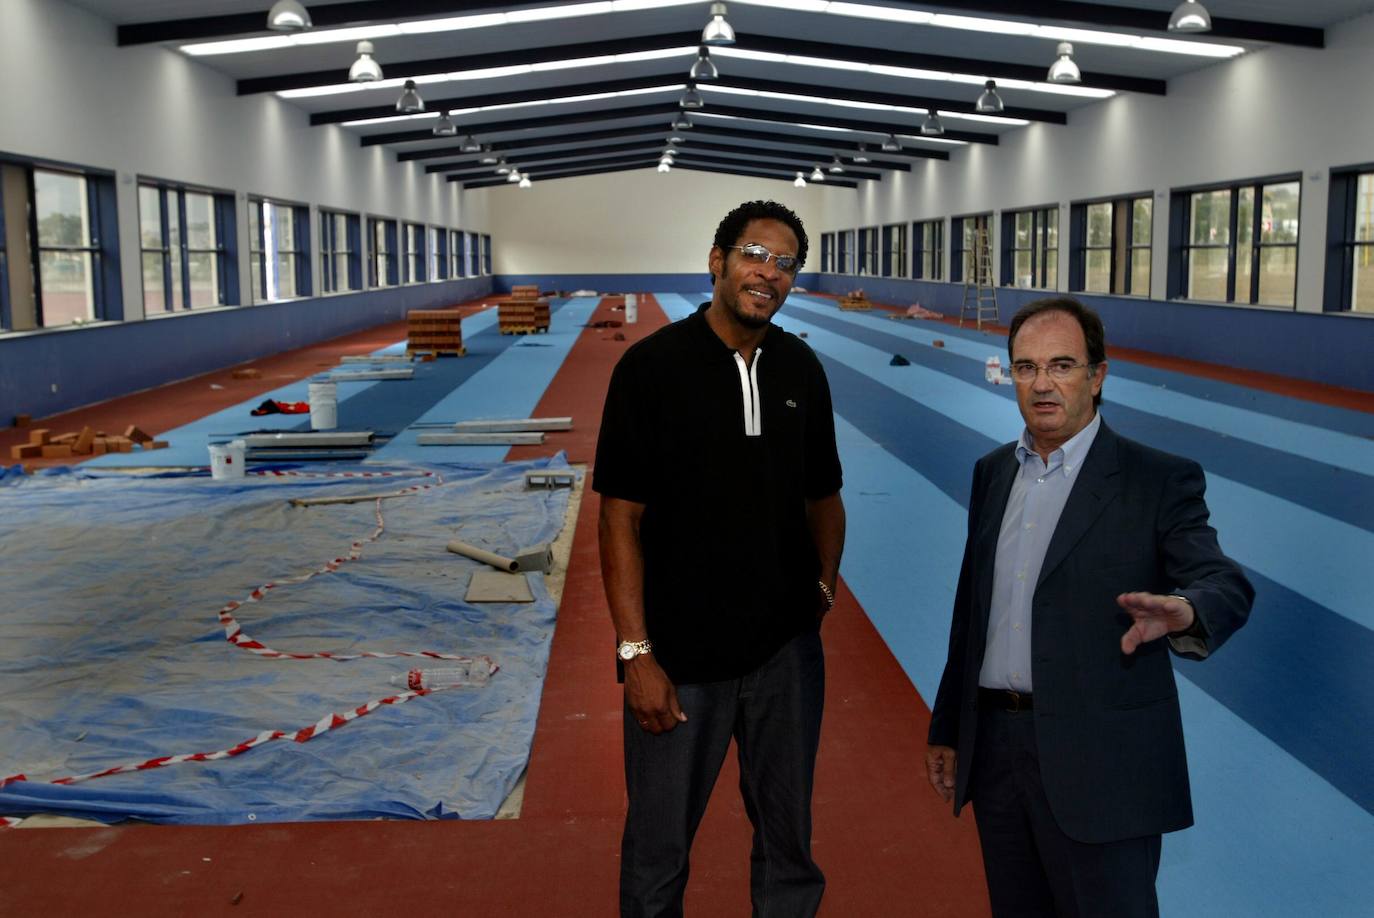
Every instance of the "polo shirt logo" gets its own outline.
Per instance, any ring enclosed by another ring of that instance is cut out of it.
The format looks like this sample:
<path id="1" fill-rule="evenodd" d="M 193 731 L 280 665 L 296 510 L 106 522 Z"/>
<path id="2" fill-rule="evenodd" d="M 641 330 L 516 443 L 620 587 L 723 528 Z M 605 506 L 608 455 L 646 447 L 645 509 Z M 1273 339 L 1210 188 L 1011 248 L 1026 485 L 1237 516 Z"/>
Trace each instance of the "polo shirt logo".
<path id="1" fill-rule="evenodd" d="M 793 408 L 797 408 L 797 403 L 791 399 L 787 399 L 785 403 L 788 407 Z"/>

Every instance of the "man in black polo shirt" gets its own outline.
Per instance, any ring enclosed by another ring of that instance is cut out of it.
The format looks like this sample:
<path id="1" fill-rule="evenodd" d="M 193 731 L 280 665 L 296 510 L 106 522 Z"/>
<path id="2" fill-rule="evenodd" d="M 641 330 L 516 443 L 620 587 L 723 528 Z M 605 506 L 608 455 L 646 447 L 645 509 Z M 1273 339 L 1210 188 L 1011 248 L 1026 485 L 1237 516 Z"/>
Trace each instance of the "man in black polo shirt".
<path id="1" fill-rule="evenodd" d="M 771 324 L 807 254 L 807 236 L 799 218 L 780 203 L 753 201 L 734 209 L 718 226 L 708 261 L 714 287 L 711 303 L 629 348 L 613 373 L 603 415 L 592 486 L 601 494 L 600 549 L 604 584 L 616 633 L 625 689 L 625 759 L 629 805 L 622 845 L 620 908 L 623 916 L 681 915 L 692 841 L 732 737 L 737 743 L 744 805 L 754 827 L 750 894 L 755 916 L 814 916 L 825 880 L 811 857 L 810 803 L 824 692 L 824 663 L 818 625 L 832 604 L 846 525 L 829 387 L 820 363 L 804 342 Z"/>

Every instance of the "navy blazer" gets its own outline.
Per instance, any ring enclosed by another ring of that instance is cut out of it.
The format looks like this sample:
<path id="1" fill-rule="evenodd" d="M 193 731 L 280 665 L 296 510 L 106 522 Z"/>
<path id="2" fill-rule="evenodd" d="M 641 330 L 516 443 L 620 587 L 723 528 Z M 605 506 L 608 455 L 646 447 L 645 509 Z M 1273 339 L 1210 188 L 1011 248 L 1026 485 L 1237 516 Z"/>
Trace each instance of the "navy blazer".
<path id="1" fill-rule="evenodd" d="M 1200 465 L 1115 435 L 1103 422 L 1074 483 L 1046 553 L 1033 598 L 1031 642 L 1035 729 L 1044 789 L 1053 815 L 1065 833 L 1081 843 L 1100 843 L 1183 829 L 1193 821 L 1180 711 L 1167 638 L 1144 644 L 1132 655 L 1122 654 L 1119 641 L 1133 621 L 1114 599 L 1121 592 L 1140 591 L 1187 596 L 1201 620 L 1210 654 L 1247 621 L 1254 590 L 1237 564 L 1221 553 L 1204 498 L 1205 479 Z M 969 778 L 979 721 L 975 703 L 986 640 L 998 533 L 1018 464 L 1014 444 L 1006 444 L 979 460 L 974 469 L 967 540 L 956 594 L 947 662 L 932 711 L 929 743 L 958 749 L 954 813 L 969 801 Z"/>

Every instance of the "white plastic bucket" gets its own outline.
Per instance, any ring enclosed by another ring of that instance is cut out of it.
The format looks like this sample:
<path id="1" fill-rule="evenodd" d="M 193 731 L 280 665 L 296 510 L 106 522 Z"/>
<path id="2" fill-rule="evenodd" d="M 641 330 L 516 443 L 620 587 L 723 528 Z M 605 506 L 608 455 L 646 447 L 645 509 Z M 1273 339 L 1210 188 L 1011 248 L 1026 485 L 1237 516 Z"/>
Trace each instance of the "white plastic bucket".
<path id="1" fill-rule="evenodd" d="M 331 430 L 337 428 L 337 384 L 332 381 L 322 381 L 318 382 L 310 382 L 308 386 L 311 421 L 312 430 Z"/>
<path id="2" fill-rule="evenodd" d="M 637 323 L 637 294 L 626 294 L 624 298 L 624 306 L 625 320 L 626 324 L 633 324 Z"/>
<path id="3" fill-rule="evenodd" d="M 244 477 L 246 444 L 243 440 L 234 440 L 227 443 L 209 445 L 210 465 L 213 480 L 222 480 L 240 478 Z"/>
<path id="4" fill-rule="evenodd" d="M 998 384 L 1002 377 L 1002 367 L 1000 356 L 994 355 L 987 358 L 985 362 L 985 378 L 988 383 Z"/>

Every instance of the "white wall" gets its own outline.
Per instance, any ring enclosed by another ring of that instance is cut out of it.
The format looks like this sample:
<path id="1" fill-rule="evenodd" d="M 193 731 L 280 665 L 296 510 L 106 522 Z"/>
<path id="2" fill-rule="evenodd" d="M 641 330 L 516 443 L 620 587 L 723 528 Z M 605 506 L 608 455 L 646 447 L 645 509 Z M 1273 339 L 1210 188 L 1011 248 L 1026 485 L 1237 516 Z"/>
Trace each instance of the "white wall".
<path id="1" fill-rule="evenodd" d="M 1298 270 L 1298 310 L 1321 311 L 1330 168 L 1374 161 L 1374 64 L 1374 14 L 1328 28 L 1326 49 L 1275 47 L 1207 67 L 1170 81 L 1166 97 L 1125 94 L 1072 111 L 1067 127 L 1038 123 L 1004 134 L 998 146 L 974 145 L 954 150 L 949 161 L 913 163 L 912 171 L 862 187 L 856 195 L 834 190 L 824 193 L 824 231 L 1061 203 L 1059 278 L 1068 278 L 1068 202 L 1143 191 L 1155 192 L 1152 294 L 1161 298 L 1166 288 L 1168 191 L 1172 188 L 1297 172 L 1303 173 Z"/>
<path id="2" fill-rule="evenodd" d="M 797 211 L 808 231 L 812 244 L 807 269 L 816 270 L 819 264 L 819 229 L 822 210 L 813 188 L 799 189 L 785 181 L 677 170 L 663 175 L 651 169 L 541 182 L 535 173 L 531 189 L 495 188 L 490 191 L 490 222 L 495 240 L 494 269 L 495 274 L 537 274 L 706 273 L 707 258 L 717 224 L 734 206 L 752 199 L 773 199 Z"/>
<path id="3" fill-rule="evenodd" d="M 142 298 L 138 237 L 137 178 L 143 176 L 236 192 L 241 275 L 245 290 L 248 283 L 248 194 L 476 231 L 489 232 L 483 192 L 463 194 L 458 185 L 424 173 L 422 163 L 399 163 L 381 147 L 361 147 L 356 136 L 337 126 L 311 127 L 306 112 L 270 94 L 238 97 L 232 79 L 174 50 L 153 46 L 117 47 L 115 26 L 60 0 L 3 0 L 0 4 L 0 35 L 5 36 L 5 51 L 0 56 L 0 151 L 113 171 L 117 174 L 123 292 L 126 319 L 141 317 Z"/>

